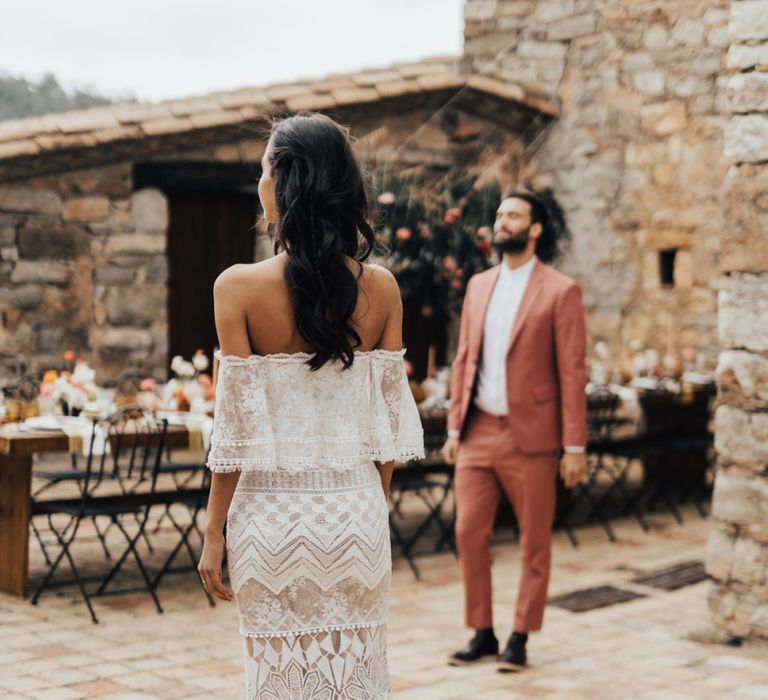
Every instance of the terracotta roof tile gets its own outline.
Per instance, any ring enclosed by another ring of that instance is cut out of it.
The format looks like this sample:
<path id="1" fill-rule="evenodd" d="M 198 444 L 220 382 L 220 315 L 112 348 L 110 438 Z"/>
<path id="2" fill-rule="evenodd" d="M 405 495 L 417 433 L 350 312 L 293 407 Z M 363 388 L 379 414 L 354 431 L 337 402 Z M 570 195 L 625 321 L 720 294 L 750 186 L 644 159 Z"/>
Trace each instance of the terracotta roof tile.
<path id="1" fill-rule="evenodd" d="M 99 129 L 112 128 L 120 125 L 111 107 L 99 107 L 101 108 L 64 113 L 59 116 L 58 122 L 59 130 L 65 133 L 74 133 Z"/>
<path id="2" fill-rule="evenodd" d="M 468 86 L 483 91 L 491 93 L 504 98 L 516 100 L 523 100 L 525 97 L 525 91 L 518 85 L 499 81 L 489 77 L 481 75 L 470 76 L 467 82 Z"/>
<path id="3" fill-rule="evenodd" d="M 262 88 L 245 88 L 234 92 L 217 94 L 215 100 L 224 109 L 235 109 L 245 106 L 268 106 L 271 102 Z"/>
<path id="4" fill-rule="evenodd" d="M 93 132 L 93 136 L 98 143 L 106 143 L 114 141 L 127 140 L 132 140 L 141 138 L 143 134 L 141 129 L 136 125 L 126 125 L 115 128 L 100 130 Z"/>
<path id="5" fill-rule="evenodd" d="M 455 73 L 442 72 L 416 76 L 416 80 L 419 86 L 424 89 L 436 89 L 459 88 L 463 87 L 466 83 L 465 79 L 461 76 Z"/>
<path id="6" fill-rule="evenodd" d="M 411 63 L 398 66 L 398 70 L 403 77 L 414 77 L 434 73 L 442 73 L 445 69 L 442 63 L 421 62 L 419 63 Z"/>
<path id="7" fill-rule="evenodd" d="M 114 105 L 113 112 L 120 123 L 125 124 L 139 123 L 156 119 L 160 120 L 172 118 L 172 114 L 166 105 L 154 104 L 132 103 Z"/>
<path id="8" fill-rule="evenodd" d="M 333 97 L 338 105 L 353 104 L 371 102 L 377 101 L 380 97 L 376 89 L 372 88 L 364 88 L 346 88 L 335 90 L 331 93 Z"/>
<path id="9" fill-rule="evenodd" d="M 34 117 L 27 119 L 16 119 L 3 122 L 0 122 L 0 141 L 12 139 L 22 139 L 39 134 L 58 131 L 58 122 L 44 117 Z"/>
<path id="10" fill-rule="evenodd" d="M 192 114 L 189 118 L 192 124 L 196 128 L 206 128 L 242 122 L 242 118 L 237 110 L 232 110 L 226 111 L 220 110 L 198 114 Z"/>
<path id="11" fill-rule="evenodd" d="M 356 84 L 352 76 L 343 75 L 341 76 L 330 76 L 312 83 L 312 87 L 314 91 L 319 93 L 326 92 L 330 92 L 337 89 L 350 88 L 356 87 Z"/>
<path id="12" fill-rule="evenodd" d="M 265 90 L 265 94 L 273 101 L 282 101 L 294 96 L 313 93 L 310 87 L 304 84 L 281 84 L 279 85 L 268 86 Z"/>
<path id="13" fill-rule="evenodd" d="M 27 155 L 36 155 L 39 151 L 39 147 L 33 140 L 19 140 L 5 143 L 0 142 L 0 158 L 9 158 Z"/>
<path id="14" fill-rule="evenodd" d="M 394 97 L 406 94 L 420 92 L 421 88 L 416 80 L 406 80 L 400 79 L 393 81 L 389 81 L 378 84 L 375 87 L 381 97 Z"/>
<path id="15" fill-rule="evenodd" d="M 92 132 L 84 132 L 77 134 L 44 134 L 36 137 L 35 141 L 41 151 L 51 150 L 63 148 L 81 148 L 96 145 L 96 140 Z"/>
<path id="16" fill-rule="evenodd" d="M 180 117 L 219 110 L 220 108 L 216 101 L 207 97 L 191 98 L 178 101 L 169 101 L 162 103 L 167 106 L 173 116 Z"/>
<path id="17" fill-rule="evenodd" d="M 193 127 L 191 121 L 187 118 L 174 118 L 165 120 L 154 120 L 142 123 L 141 128 L 144 133 L 149 136 L 156 136 L 183 132 L 192 130 Z"/>
<path id="18" fill-rule="evenodd" d="M 392 70 L 388 70 L 384 71 L 366 71 L 356 75 L 352 79 L 353 84 L 360 86 L 371 86 L 381 82 L 392 81 L 396 81 L 401 79 L 401 75 L 398 71 Z"/>
<path id="19" fill-rule="evenodd" d="M 332 108 L 336 106 L 336 102 L 331 94 L 315 94 L 299 95 L 286 99 L 286 107 L 293 112 L 319 110 Z"/>

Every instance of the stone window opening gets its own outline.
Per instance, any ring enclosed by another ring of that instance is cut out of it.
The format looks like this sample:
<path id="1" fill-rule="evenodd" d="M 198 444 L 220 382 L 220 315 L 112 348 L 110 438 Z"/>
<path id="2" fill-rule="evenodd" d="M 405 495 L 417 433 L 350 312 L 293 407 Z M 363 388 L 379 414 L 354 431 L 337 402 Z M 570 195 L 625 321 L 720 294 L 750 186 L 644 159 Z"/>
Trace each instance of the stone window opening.
<path id="1" fill-rule="evenodd" d="M 659 273 L 661 286 L 665 288 L 673 288 L 675 285 L 675 262 L 677 249 L 659 250 Z"/>

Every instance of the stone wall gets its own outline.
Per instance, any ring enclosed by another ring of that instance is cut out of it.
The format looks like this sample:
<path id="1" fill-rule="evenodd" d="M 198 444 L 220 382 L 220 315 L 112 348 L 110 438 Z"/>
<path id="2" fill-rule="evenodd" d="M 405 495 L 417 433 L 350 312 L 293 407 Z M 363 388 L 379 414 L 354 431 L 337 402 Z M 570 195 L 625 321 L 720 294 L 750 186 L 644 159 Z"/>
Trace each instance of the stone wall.
<path id="1" fill-rule="evenodd" d="M 678 349 L 689 345 L 707 352 L 713 366 L 717 355 L 716 283 L 719 237 L 723 224 L 719 193 L 726 169 L 722 133 L 723 71 L 728 42 L 728 0 L 468 0 L 465 6 L 465 68 L 537 85 L 535 89 L 560 101 L 563 115 L 525 149 L 531 165 L 526 174 L 536 186 L 551 185 L 565 208 L 573 235 L 573 245 L 560 267 L 578 279 L 584 289 L 591 340 L 605 339 L 619 354 L 633 338 L 665 351 L 671 327 Z M 676 249 L 674 289 L 662 287 L 659 272 L 659 251 Z"/>
<path id="2" fill-rule="evenodd" d="M 709 599 L 713 618 L 718 628 L 735 637 L 759 636 L 768 638 L 768 3 L 763 0 L 734 0 L 731 4 L 727 86 L 729 116 L 726 125 L 725 149 L 730 165 L 724 184 L 725 224 L 721 241 L 719 309 L 719 333 L 722 350 L 718 367 L 719 404 L 716 414 L 716 445 L 719 461 L 712 507 L 718 525 L 710 538 L 707 567 L 714 580 Z"/>
<path id="3" fill-rule="evenodd" d="M 20 361 L 30 371 L 61 366 L 63 350 L 72 349 L 88 356 L 98 369 L 144 367 L 166 362 L 166 282 L 165 245 L 168 219 L 167 204 L 163 194 L 155 190 L 132 191 L 130 163 L 68 173 L 0 187 L 1 288 L 2 326 L 0 330 L 0 354 L 5 369 L 12 377 Z"/>

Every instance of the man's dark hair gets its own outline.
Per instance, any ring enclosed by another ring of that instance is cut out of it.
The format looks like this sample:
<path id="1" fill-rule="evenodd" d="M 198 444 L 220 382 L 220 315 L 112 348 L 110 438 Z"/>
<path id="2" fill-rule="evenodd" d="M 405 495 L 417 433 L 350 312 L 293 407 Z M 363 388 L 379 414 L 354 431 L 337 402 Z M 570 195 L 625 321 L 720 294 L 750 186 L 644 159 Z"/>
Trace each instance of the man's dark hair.
<path id="1" fill-rule="evenodd" d="M 512 198 L 520 199 L 529 203 L 531 214 L 531 224 L 536 223 L 541 224 L 543 230 L 536 243 L 535 253 L 539 259 L 546 263 L 553 263 L 561 256 L 570 239 L 570 234 L 567 227 L 563 210 L 555 198 L 551 188 L 547 188 L 537 191 L 527 189 L 509 188 L 502 193 L 502 200 Z"/>

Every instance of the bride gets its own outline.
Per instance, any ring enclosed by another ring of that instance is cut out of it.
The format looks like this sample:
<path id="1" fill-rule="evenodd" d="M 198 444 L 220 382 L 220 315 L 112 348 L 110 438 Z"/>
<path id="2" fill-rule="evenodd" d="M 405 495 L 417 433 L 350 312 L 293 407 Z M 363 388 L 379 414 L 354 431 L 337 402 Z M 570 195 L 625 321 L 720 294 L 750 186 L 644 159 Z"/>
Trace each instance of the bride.
<path id="1" fill-rule="evenodd" d="M 274 124 L 262 161 L 259 193 L 266 220 L 276 226 L 275 257 L 255 264 L 233 266 L 221 274 L 214 287 L 215 319 L 220 344 L 214 427 L 207 465 L 213 472 L 199 572 L 205 589 L 219 599 L 237 602 L 244 647 L 247 698 L 340 700 L 391 697 L 385 635 L 389 593 L 391 557 L 386 499 L 394 461 L 423 456 L 423 433 L 404 367 L 401 297 L 394 276 L 383 267 L 362 263 L 372 251 L 375 236 L 367 220 L 368 200 L 347 132 L 326 116 L 313 114 L 292 116 Z M 231 590 L 222 583 L 222 562 L 226 548 Z"/>

